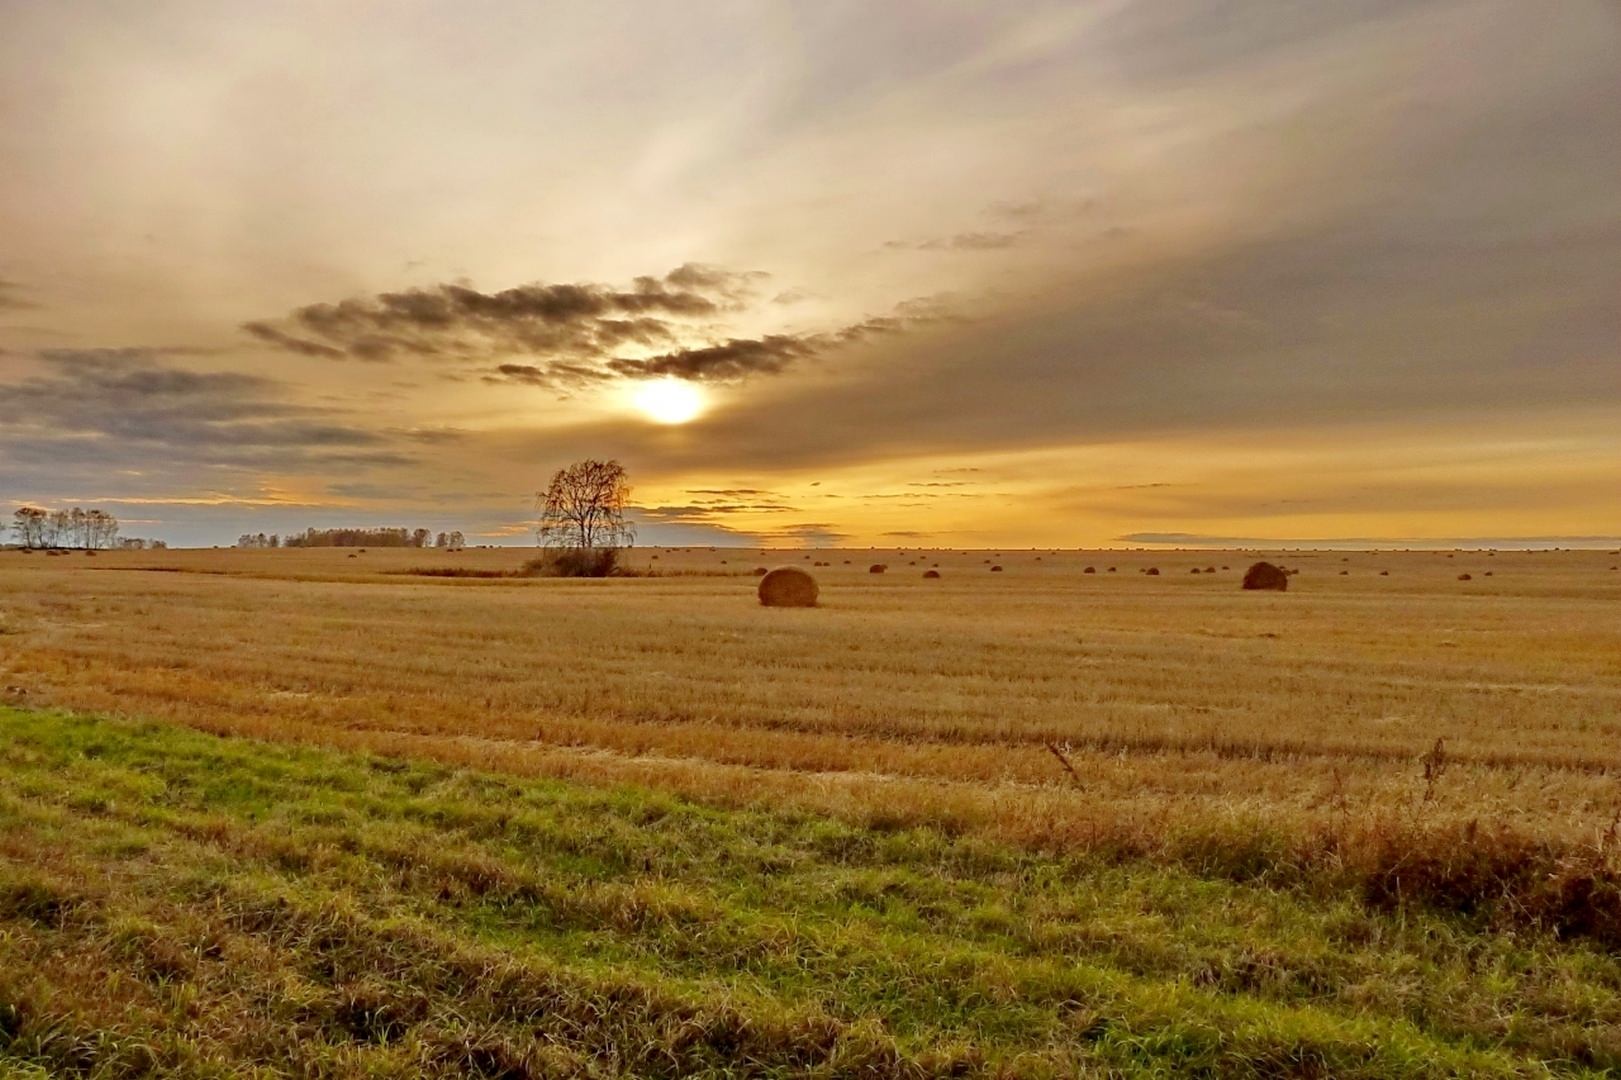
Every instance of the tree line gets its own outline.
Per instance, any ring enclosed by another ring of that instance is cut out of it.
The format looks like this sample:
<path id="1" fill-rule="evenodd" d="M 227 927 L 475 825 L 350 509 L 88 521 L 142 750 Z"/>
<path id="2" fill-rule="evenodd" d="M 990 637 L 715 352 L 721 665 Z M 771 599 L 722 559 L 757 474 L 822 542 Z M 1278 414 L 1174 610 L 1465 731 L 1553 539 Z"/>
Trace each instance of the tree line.
<path id="1" fill-rule="evenodd" d="M 25 506 L 14 510 L 11 528 L 16 544 L 25 549 L 73 549 L 94 550 L 118 547 L 164 547 L 163 542 L 119 537 L 120 524 L 116 516 L 104 510 L 78 507 L 54 510 Z"/>
<path id="2" fill-rule="evenodd" d="M 287 535 L 259 533 L 241 535 L 235 544 L 239 548 L 386 547 L 415 548 L 433 547 L 450 550 L 462 550 L 465 546 L 465 535 L 459 530 L 435 533 L 425 528 L 409 529 L 399 527 L 318 529 L 311 527 L 300 533 Z"/>

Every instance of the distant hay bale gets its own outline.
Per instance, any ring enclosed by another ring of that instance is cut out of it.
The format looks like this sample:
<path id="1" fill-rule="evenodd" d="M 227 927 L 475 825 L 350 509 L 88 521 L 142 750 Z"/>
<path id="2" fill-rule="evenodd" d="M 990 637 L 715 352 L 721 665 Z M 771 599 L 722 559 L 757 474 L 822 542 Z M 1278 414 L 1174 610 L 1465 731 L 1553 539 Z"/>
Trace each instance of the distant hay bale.
<path id="1" fill-rule="evenodd" d="M 1264 590 L 1287 591 L 1289 572 L 1271 563 L 1262 561 L 1254 564 L 1246 571 L 1242 583 L 1242 590 Z"/>
<path id="2" fill-rule="evenodd" d="M 1206 567 L 1204 571 L 1207 574 L 1212 574 L 1216 572 L 1215 567 Z"/>
<path id="3" fill-rule="evenodd" d="M 1117 568 L 1113 566 L 1107 567 L 1107 573 L 1117 573 Z"/>
<path id="4" fill-rule="evenodd" d="M 1199 568 L 1195 567 L 1190 570 L 1190 574 L 1201 574 L 1202 572 Z"/>
<path id="5" fill-rule="evenodd" d="M 1092 566 L 1088 566 L 1083 569 L 1083 574 L 1096 574 L 1096 569 Z"/>
<path id="6" fill-rule="evenodd" d="M 1003 572 L 1003 568 L 1000 564 L 990 566 L 990 572 Z"/>
<path id="7" fill-rule="evenodd" d="M 942 576 L 938 570 L 934 569 L 925 570 L 922 576 L 926 579 L 940 579 Z"/>
<path id="8" fill-rule="evenodd" d="M 1482 575 L 1485 577 L 1490 577 L 1494 576 L 1494 571 L 1487 571 Z"/>
<path id="9" fill-rule="evenodd" d="M 1389 576 L 1389 570 L 1382 570 L 1379 572 L 1380 576 Z"/>
<path id="10" fill-rule="evenodd" d="M 760 602 L 765 606 L 794 607 L 816 607 L 819 591 L 819 587 L 814 577 L 800 568 L 785 566 L 770 571 L 761 578 L 757 590 Z"/>
<path id="11" fill-rule="evenodd" d="M 769 573 L 767 567 L 755 567 L 752 572 L 753 576 L 762 577 Z"/>
<path id="12" fill-rule="evenodd" d="M 1160 576 L 1160 570 L 1156 567 L 1150 567 L 1143 572 L 1148 576 Z"/>
<path id="13" fill-rule="evenodd" d="M 1349 571 L 1343 569 L 1339 571 L 1339 576 L 1349 576 Z"/>
<path id="14" fill-rule="evenodd" d="M 872 564 L 869 568 L 869 574 L 881 574 L 887 571 L 887 564 Z"/>
<path id="15" fill-rule="evenodd" d="M 1472 580 L 1472 575 L 1468 573 L 1462 573 L 1458 575 L 1457 580 L 1462 581 L 1468 581 Z"/>

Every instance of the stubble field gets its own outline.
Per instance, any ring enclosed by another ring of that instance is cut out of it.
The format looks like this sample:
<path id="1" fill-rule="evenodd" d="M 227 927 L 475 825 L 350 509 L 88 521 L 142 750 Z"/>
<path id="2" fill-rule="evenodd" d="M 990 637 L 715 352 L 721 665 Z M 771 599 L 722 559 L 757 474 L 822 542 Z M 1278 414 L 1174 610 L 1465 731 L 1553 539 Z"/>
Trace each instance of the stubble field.
<path id="1" fill-rule="evenodd" d="M 265 790 L 308 768 L 385 777 L 364 762 L 403 758 L 438 785 L 501 784 L 495 803 L 564 807 L 592 835 L 594 791 L 657 805 L 726 833 L 699 839 L 646 826 L 637 866 L 567 867 L 599 888 L 684 889 L 675 922 L 835 938 L 787 950 L 799 975 L 740 967 L 692 942 L 649 941 L 605 911 L 576 916 L 617 960 L 680 983 L 669 994 L 761 994 L 779 1010 L 837 1021 L 875 1074 L 1211 1068 L 1273 1074 L 1582 1071 L 1621 1061 L 1621 857 L 1621 575 L 1610 552 L 1286 553 L 1273 558 L 1300 571 L 1287 594 L 1242 593 L 1243 552 L 637 550 L 630 564 L 657 575 L 595 582 L 413 574 L 514 570 L 531 551 L 330 550 L 0 555 L 0 685 L 14 711 L 0 729 L 31 765 L 7 777 L 10 896 L 41 888 L 166 927 L 186 922 L 177 912 L 125 911 L 207 876 L 231 888 L 313 889 L 333 905 L 370 895 L 356 920 L 418 918 L 437 933 L 536 941 L 535 914 L 507 898 L 496 916 L 435 885 L 367 847 L 381 811 L 348 805 L 320 830 L 290 810 L 318 795 L 288 790 L 231 827 L 262 831 L 280 813 L 288 843 L 312 849 L 287 867 L 250 845 L 237 881 L 224 844 L 150 820 L 150 791 L 110 800 L 116 811 L 79 812 L 71 792 L 123 759 L 167 760 L 147 743 L 181 739 L 184 761 L 211 752 L 166 723 L 275 743 L 313 744 Z M 463 1029 L 438 1020 L 426 974 L 404 972 L 427 1011 L 378 1045 L 377 1069 L 468 1071 Z M 891 1000 L 833 977 L 853 963 L 890 971 L 897 987 L 926 985 L 930 950 L 959 957 L 971 1004 Z M 111 948 L 68 916 L 31 919 L 13 902 L 7 949 L 26 974 L 31 950 Z M 753 567 L 819 563 L 822 607 L 766 610 L 753 601 Z M 477 833 L 444 823 L 446 849 L 545 878 L 558 854 Z M 853 1056 L 759 1047 L 756 1073 L 860 1073 Z M 762 829 L 807 876 L 782 880 L 737 852 L 734 876 L 713 860 Z M 547 1074 L 524 1023 L 489 1018 L 488 1033 L 529 1076 Z M 556 1036 L 561 1072 L 620 1068 L 586 1043 Z M 843 902 L 844 874 L 901 876 L 892 893 Z M 827 859 L 798 830 L 830 830 L 867 855 Z M 147 829 L 134 861 L 108 856 L 101 831 Z M 87 724 L 114 750 L 89 764 L 72 750 Z M 1123 981 L 1095 1000 L 1069 982 L 1080 972 Z M 606 963 L 570 937 L 547 962 Z M 240 809 L 217 790 L 187 812 L 229 817 Z M 326 866 L 323 842 L 365 864 Z M 669 1074 L 723 1068 L 719 1051 Z M 90 1031 L 120 1031 L 116 1018 L 86 1014 Z M 432 833 L 439 818 L 419 806 L 411 827 Z M 818 981 L 813 954 L 843 956 Z M 149 880 L 133 892 L 106 885 L 122 875 Z M 945 890 L 920 902 L 910 881 Z M 27 1000 L 34 982 L 0 987 Z"/>

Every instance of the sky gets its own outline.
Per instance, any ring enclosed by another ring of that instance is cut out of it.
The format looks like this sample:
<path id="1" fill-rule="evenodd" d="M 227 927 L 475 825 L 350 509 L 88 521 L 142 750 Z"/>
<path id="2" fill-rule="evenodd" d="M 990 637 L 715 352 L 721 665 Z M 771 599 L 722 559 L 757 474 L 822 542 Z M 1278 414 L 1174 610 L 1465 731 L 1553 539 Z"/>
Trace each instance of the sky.
<path id="1" fill-rule="evenodd" d="M 1612 0 L 1358 0 L 1093 0 L 1087 3 L 857 2 L 344 3 L 0 0 L 0 507 L 90 505 L 117 513 L 127 533 L 188 545 L 229 544 L 241 533 L 363 523 L 464 530 L 472 543 L 533 543 L 534 496 L 555 469 L 579 458 L 618 458 L 630 472 L 641 543 L 959 547 L 1342 543 L 1609 543 L 1621 533 L 1621 5 Z M 683 424 L 648 415 L 685 391 L 699 413 Z"/>

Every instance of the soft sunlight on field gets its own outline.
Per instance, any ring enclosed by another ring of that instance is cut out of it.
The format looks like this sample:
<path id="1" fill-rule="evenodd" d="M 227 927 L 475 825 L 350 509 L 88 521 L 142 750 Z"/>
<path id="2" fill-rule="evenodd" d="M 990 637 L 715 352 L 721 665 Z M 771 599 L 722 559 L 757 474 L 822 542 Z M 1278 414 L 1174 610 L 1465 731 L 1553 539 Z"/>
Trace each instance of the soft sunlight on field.
<path id="1" fill-rule="evenodd" d="M 1044 844 L 1231 813 L 1299 825 L 1412 803 L 1422 794 L 1420 758 L 1441 738 L 1450 767 L 1421 810 L 1427 819 L 1490 819 L 1566 837 L 1592 837 L 1621 807 L 1613 771 L 1621 765 L 1621 573 L 1608 553 L 1305 553 L 1274 556 L 1300 570 L 1287 594 L 1242 594 L 1237 583 L 1251 556 L 1225 552 L 635 550 L 629 562 L 658 576 L 582 582 L 415 576 L 413 570 L 492 572 L 515 568 L 531 551 L 303 550 L 0 556 L 5 682 L 28 701 L 175 719 L 213 730 L 416 753 L 532 773 L 640 780 L 723 801 L 792 800 L 852 817 L 939 823 Z M 820 608 L 796 611 L 760 608 L 751 570 L 784 563 L 812 568 L 823 584 Z M 1072 779 L 1047 745 L 1068 746 Z"/>

